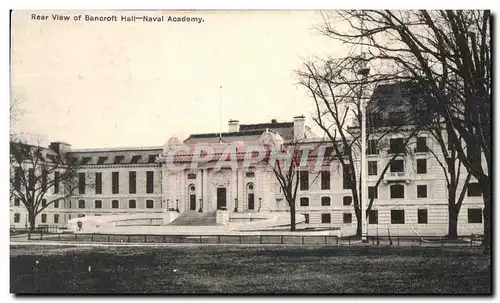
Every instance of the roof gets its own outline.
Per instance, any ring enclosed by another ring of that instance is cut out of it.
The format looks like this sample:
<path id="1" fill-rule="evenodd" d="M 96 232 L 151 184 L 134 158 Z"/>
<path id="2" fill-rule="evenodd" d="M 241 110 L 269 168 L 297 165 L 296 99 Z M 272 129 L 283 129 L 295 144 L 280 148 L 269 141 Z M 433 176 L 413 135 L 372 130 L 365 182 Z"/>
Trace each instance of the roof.
<path id="1" fill-rule="evenodd" d="M 259 140 L 260 136 L 267 130 L 276 132 L 286 140 L 291 140 L 293 137 L 293 132 L 294 126 L 293 122 L 277 122 L 275 123 L 245 124 L 240 125 L 238 132 L 211 133 L 193 134 L 191 135 L 183 142 L 187 144 L 198 143 L 210 143 L 219 142 L 221 137 L 222 142 L 247 141 L 254 141 Z"/>

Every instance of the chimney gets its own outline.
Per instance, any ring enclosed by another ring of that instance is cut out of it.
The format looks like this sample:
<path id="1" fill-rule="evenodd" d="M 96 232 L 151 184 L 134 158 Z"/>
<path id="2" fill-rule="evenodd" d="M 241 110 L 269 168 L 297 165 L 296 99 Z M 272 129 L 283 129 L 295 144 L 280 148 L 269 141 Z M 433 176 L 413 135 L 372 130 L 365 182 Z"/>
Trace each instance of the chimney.
<path id="1" fill-rule="evenodd" d="M 240 121 L 231 119 L 230 121 L 229 119 L 228 126 L 228 131 L 231 132 L 239 132 L 239 122 Z"/>
<path id="2" fill-rule="evenodd" d="M 300 140 L 304 138 L 305 132 L 305 117 L 302 115 L 301 115 L 293 118 L 293 125 L 294 139 L 296 140 Z"/>
<path id="3" fill-rule="evenodd" d="M 70 151 L 71 151 L 71 145 L 67 143 L 63 142 L 51 142 L 49 146 L 49 148 L 53 150 L 57 153 L 61 155 L 62 155 Z"/>

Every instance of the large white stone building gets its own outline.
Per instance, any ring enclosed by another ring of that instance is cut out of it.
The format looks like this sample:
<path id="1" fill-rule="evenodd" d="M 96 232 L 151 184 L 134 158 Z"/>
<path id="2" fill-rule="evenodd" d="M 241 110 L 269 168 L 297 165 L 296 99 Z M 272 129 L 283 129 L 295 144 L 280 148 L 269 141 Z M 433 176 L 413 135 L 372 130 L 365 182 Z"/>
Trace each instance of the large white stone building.
<path id="1" fill-rule="evenodd" d="M 260 144 L 269 138 L 286 143 L 298 138 L 303 145 L 329 144 L 307 127 L 303 116 L 297 116 L 290 122 L 278 122 L 244 125 L 235 120 L 229 120 L 228 133 L 195 134 L 182 141 L 177 138 L 171 138 L 162 146 L 155 147 L 73 150 L 68 143 L 53 142 L 47 152 L 52 153 L 65 152 L 78 163 L 81 187 L 77 195 L 47 208 L 37 217 L 37 224 L 65 225 L 70 219 L 83 216 L 135 213 L 163 212 L 169 210 L 207 212 L 219 209 L 241 212 L 286 212 L 289 208 L 273 172 L 262 162 L 242 168 L 247 146 Z M 403 132 L 389 137 L 389 148 L 368 148 L 368 194 L 376 197 L 368 221 L 368 233 L 372 235 L 445 235 L 448 230 L 448 208 L 447 191 L 442 168 L 427 148 L 433 149 L 439 157 L 439 151 L 429 136 L 423 133 L 410 143 L 415 152 L 411 155 L 400 155 L 393 161 L 379 186 L 374 186 L 383 168 L 404 136 Z M 332 163 L 328 172 L 318 172 L 302 170 L 296 204 L 298 213 L 306 215 L 306 223 L 300 228 L 332 229 L 339 228 L 356 230 L 356 218 L 352 204 L 351 190 L 346 185 L 345 175 L 338 164 Z M 472 178 L 458 220 L 458 234 L 482 233 L 482 197 L 476 181 Z M 15 198 L 11 203 L 11 225 L 18 228 L 28 226 L 27 212 L 20 201 Z M 237 169 L 224 168 L 216 169 L 216 163 L 229 147 L 234 147 L 235 154 L 231 154 L 232 160 L 236 159 Z M 199 146 L 206 146 L 215 151 L 211 161 L 199 160 L 196 166 L 190 166 Z M 180 147 L 186 148 L 184 152 L 172 154 L 168 152 Z M 168 164 L 185 165 L 184 169 L 171 169 Z M 52 191 L 47 196 L 48 202 L 57 194 Z M 86 187 L 90 179 L 95 184 L 91 187 Z"/>

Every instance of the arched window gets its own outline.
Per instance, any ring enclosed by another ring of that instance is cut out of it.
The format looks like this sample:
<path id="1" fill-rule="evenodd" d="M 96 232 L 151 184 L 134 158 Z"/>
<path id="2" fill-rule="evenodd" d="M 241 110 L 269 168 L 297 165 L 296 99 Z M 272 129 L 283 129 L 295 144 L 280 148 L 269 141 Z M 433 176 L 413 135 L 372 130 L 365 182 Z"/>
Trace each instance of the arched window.
<path id="1" fill-rule="evenodd" d="M 391 185 L 390 190 L 390 197 L 393 198 L 404 198 L 404 186 L 400 184 L 393 184 L 395 185 Z"/>
<path id="2" fill-rule="evenodd" d="M 254 195 L 255 188 L 253 183 L 248 183 L 246 189 L 247 187 L 247 201 L 248 209 L 250 210 L 254 210 L 255 208 L 255 193 Z"/>
<path id="3" fill-rule="evenodd" d="M 194 184 L 190 184 L 188 187 L 189 210 L 196 210 L 196 188 Z"/>

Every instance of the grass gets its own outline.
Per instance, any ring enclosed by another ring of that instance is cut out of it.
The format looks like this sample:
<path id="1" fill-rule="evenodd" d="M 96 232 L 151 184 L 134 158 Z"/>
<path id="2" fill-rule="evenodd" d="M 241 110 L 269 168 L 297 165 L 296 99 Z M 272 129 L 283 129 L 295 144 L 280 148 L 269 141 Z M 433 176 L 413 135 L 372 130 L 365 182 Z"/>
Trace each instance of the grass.
<path id="1" fill-rule="evenodd" d="M 490 274 L 490 257 L 483 255 L 481 248 L 439 247 L 322 247 L 258 246 L 174 246 L 166 248 L 141 248 L 113 247 L 107 248 L 11 247 L 11 293 L 152 293 L 187 294 L 216 293 L 328 293 L 332 294 L 351 293 L 384 293 L 491 294 Z"/>

